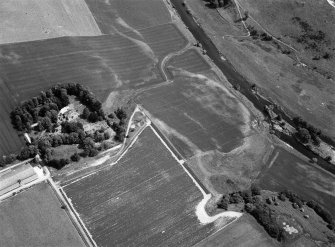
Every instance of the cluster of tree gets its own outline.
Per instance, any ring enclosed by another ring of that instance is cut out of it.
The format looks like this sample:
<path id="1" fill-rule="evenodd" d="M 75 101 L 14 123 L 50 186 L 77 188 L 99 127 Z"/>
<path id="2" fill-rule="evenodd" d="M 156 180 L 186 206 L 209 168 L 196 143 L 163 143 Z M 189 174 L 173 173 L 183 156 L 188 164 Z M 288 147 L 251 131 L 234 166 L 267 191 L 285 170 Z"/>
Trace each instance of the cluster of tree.
<path id="1" fill-rule="evenodd" d="M 98 153 L 99 152 L 95 144 L 94 140 L 90 137 L 89 136 L 85 138 L 83 142 L 80 146 L 83 150 L 84 151 L 80 154 L 84 157 L 88 157 L 86 156 L 92 157 L 96 156 Z"/>
<path id="2" fill-rule="evenodd" d="M 297 204 L 301 209 L 305 202 L 305 200 L 298 195 L 293 192 L 288 190 L 283 190 L 285 191 L 281 191 L 278 195 L 278 198 L 283 201 L 287 200 L 286 199 L 286 198 L 291 202 Z"/>
<path id="3" fill-rule="evenodd" d="M 305 144 L 311 141 L 312 140 L 314 145 L 319 146 L 320 144 L 320 140 L 321 130 L 320 130 L 309 124 L 301 118 L 300 117 L 296 117 L 292 119 L 294 123 L 297 127 L 298 131 L 296 135 L 295 135 L 298 140 Z"/>
<path id="4" fill-rule="evenodd" d="M 110 118 L 113 118 L 115 113 L 115 115 L 119 120 L 118 122 L 114 121 L 108 121 L 108 124 L 114 131 L 116 133 L 114 138 L 115 138 L 116 141 L 121 142 L 124 140 L 126 131 L 125 127 L 126 123 L 127 115 L 126 111 L 122 108 L 119 108 L 114 111 L 114 113 L 109 115 Z"/>
<path id="5" fill-rule="evenodd" d="M 38 153 L 38 148 L 34 145 L 29 145 L 29 146 L 22 148 L 19 155 L 17 155 L 17 159 L 20 160 L 24 160 L 35 157 Z"/>
<path id="6" fill-rule="evenodd" d="M 70 122 L 66 121 L 61 123 L 61 132 L 64 133 L 68 133 L 79 132 L 81 130 L 83 131 L 84 129 L 82 123 L 78 122 Z"/>
<path id="7" fill-rule="evenodd" d="M 0 157 L 0 167 L 4 167 L 9 164 L 10 164 L 16 160 L 17 159 L 17 155 L 15 154 L 11 154 L 9 155 Z"/>
<path id="8" fill-rule="evenodd" d="M 85 87 L 80 84 L 71 83 L 67 84 L 57 84 L 45 92 L 43 90 L 39 96 L 31 98 L 31 99 L 24 102 L 15 108 L 10 115 L 14 128 L 20 131 L 25 131 L 30 132 L 32 124 L 38 122 L 38 131 L 46 130 L 51 132 L 53 124 L 57 123 L 57 121 L 59 110 L 69 104 L 69 95 L 76 96 L 82 104 L 86 105 L 85 112 L 86 119 L 87 119 L 91 122 L 95 122 L 99 120 L 103 120 L 105 116 L 103 111 L 101 102 Z"/>
<path id="9" fill-rule="evenodd" d="M 218 207 L 226 210 L 228 209 L 228 205 L 230 204 L 247 203 L 253 203 L 257 200 L 256 197 L 257 196 L 261 194 L 261 192 L 260 188 L 256 185 L 252 185 L 250 189 L 248 190 L 241 191 L 235 192 L 225 195 L 223 195 L 221 199 L 217 204 Z"/>
<path id="10" fill-rule="evenodd" d="M 321 205 L 314 201 L 309 201 L 305 204 L 309 207 L 313 209 L 316 213 L 317 214 L 327 223 L 329 224 L 327 225 L 329 229 L 334 230 L 335 228 L 335 221 L 331 213 L 329 212 L 321 206 Z"/>
<path id="11" fill-rule="evenodd" d="M 231 1 L 232 0 L 209 0 L 209 6 L 212 8 L 224 7 L 228 5 Z"/>
<path id="12" fill-rule="evenodd" d="M 266 203 L 262 202 L 262 200 L 258 197 L 261 193 L 260 188 L 256 185 L 252 185 L 249 190 L 240 191 L 228 194 L 229 195 L 224 195 L 217 205 L 220 208 L 227 210 L 229 204 L 233 204 L 244 203 L 245 209 L 247 212 L 254 216 L 257 221 L 261 224 L 271 237 L 275 238 L 280 241 L 282 238 L 282 229 L 278 224 L 276 220 L 276 214 L 269 207 Z"/>
<path id="13" fill-rule="evenodd" d="M 277 223 L 276 219 L 277 215 L 276 214 L 273 210 L 271 210 L 267 204 L 260 202 L 256 202 L 255 204 L 251 205 L 250 203 L 246 205 L 246 209 L 248 213 L 249 213 L 261 224 L 271 237 L 276 239 L 280 242 L 282 240 L 283 230 L 281 226 Z"/>
<path id="14" fill-rule="evenodd" d="M 48 162 L 48 166 L 58 169 L 58 170 L 62 168 L 68 164 L 70 163 L 69 159 L 63 158 L 61 159 L 53 159 Z"/>
<path id="15" fill-rule="evenodd" d="M 10 114 L 10 115 L 14 128 L 20 131 L 25 131 L 30 132 L 32 124 L 38 122 L 41 130 L 45 129 L 51 131 L 52 123 L 56 123 L 59 110 L 69 104 L 69 99 L 65 89 L 57 90 L 53 88 L 45 92 L 42 91 L 38 97 L 34 97 L 31 99 L 24 102 L 15 108 Z"/>
<path id="16" fill-rule="evenodd" d="M 99 121 L 101 121 L 105 118 L 103 110 L 101 109 L 97 111 L 89 111 L 91 110 L 87 107 L 85 107 L 81 116 L 82 118 L 87 120 L 88 121 L 92 123 Z"/>
<path id="17" fill-rule="evenodd" d="M 263 41 L 271 41 L 273 39 L 272 36 L 271 36 L 264 32 L 258 32 L 254 27 L 250 26 L 248 26 L 249 32 L 250 30 L 250 35 L 253 39 L 257 39 L 259 38 Z"/>

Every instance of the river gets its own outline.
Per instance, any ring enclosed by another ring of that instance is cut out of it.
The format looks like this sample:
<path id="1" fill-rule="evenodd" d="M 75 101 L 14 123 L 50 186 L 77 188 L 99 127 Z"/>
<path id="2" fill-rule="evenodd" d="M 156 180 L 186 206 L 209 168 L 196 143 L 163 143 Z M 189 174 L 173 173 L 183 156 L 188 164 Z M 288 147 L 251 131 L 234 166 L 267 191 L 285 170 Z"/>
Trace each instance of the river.
<path id="1" fill-rule="evenodd" d="M 237 86 L 240 88 L 239 90 L 248 100 L 252 102 L 256 109 L 262 112 L 267 105 L 273 105 L 273 103 L 263 98 L 252 92 L 251 88 L 251 84 L 240 74 L 239 74 L 228 60 L 222 60 L 220 53 L 212 41 L 207 35 L 201 27 L 197 24 L 192 15 L 188 13 L 187 8 L 183 5 L 183 1 L 179 0 L 170 0 L 179 15 L 181 19 L 192 34 L 195 38 L 202 46 L 206 50 L 209 57 L 216 65 L 220 69 L 227 79 L 233 86 Z M 335 167 L 318 156 L 304 146 L 300 143 L 296 141 L 294 137 L 285 135 L 280 132 L 275 132 L 278 137 L 283 141 L 287 143 L 298 151 L 306 156 L 311 159 L 317 157 L 318 159 L 317 164 L 321 167 L 335 174 Z M 292 119 L 284 112 L 275 107 L 274 112 L 281 115 L 283 119 L 293 126 L 294 126 Z"/>

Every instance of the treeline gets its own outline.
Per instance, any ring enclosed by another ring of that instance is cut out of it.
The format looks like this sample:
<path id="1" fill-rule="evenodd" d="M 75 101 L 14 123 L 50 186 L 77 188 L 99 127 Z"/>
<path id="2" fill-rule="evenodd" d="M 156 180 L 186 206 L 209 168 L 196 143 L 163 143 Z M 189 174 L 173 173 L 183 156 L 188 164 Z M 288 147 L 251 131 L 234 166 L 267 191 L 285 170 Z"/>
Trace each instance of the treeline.
<path id="1" fill-rule="evenodd" d="M 114 115 L 113 113 L 108 116 L 111 119 L 115 119 L 115 115 L 118 120 L 118 122 L 114 121 L 111 120 L 107 121 L 108 125 L 112 128 L 115 133 L 116 133 L 114 138 L 116 141 L 123 142 L 123 141 L 125 137 L 126 129 L 125 130 L 126 124 L 127 114 L 125 110 L 123 108 L 119 108 L 114 111 Z"/>
<path id="2" fill-rule="evenodd" d="M 300 117 L 295 117 L 294 119 L 293 117 L 293 122 L 297 127 L 298 132 L 297 132 L 296 136 L 298 140 L 305 144 L 312 140 L 314 145 L 319 146 L 320 144 L 320 142 L 321 130 L 320 130 L 309 124 Z"/>
<path id="3" fill-rule="evenodd" d="M 228 5 L 230 2 L 231 4 L 231 0 L 210 0 L 208 1 L 210 6 L 213 8 L 224 7 Z"/>
<path id="4" fill-rule="evenodd" d="M 327 223 L 328 223 L 327 227 L 332 230 L 334 230 L 335 228 L 335 220 L 330 212 L 323 208 L 321 205 L 314 201 L 308 201 L 306 204 L 306 205 L 314 210 L 316 214 L 317 214 Z"/>
<path id="5" fill-rule="evenodd" d="M 261 31 L 257 31 L 254 27 L 249 25 L 248 28 L 250 32 L 250 36 L 254 39 L 261 39 L 263 41 L 271 41 L 273 39 L 272 36 L 269 35 L 265 32 Z"/>
<path id="6" fill-rule="evenodd" d="M 270 209 L 270 208 L 266 203 L 262 201 L 261 195 L 261 191 L 259 187 L 255 185 L 253 185 L 250 190 L 240 191 L 228 194 L 229 195 L 224 195 L 218 204 L 218 207 L 227 210 L 229 204 L 244 203 L 244 207 L 246 211 L 252 215 L 258 222 L 268 233 L 272 237 L 280 241 L 282 240 L 282 235 L 283 231 L 281 226 L 277 223 L 276 218 L 277 216 L 274 211 Z"/>
<path id="7" fill-rule="evenodd" d="M 38 123 L 38 130 L 40 131 L 45 130 L 49 132 L 53 131 L 53 124 L 57 123 L 58 114 L 61 108 L 66 107 L 69 103 L 69 96 L 76 96 L 81 103 L 86 106 L 85 111 L 85 116 L 90 122 L 94 122 L 102 120 L 105 118 L 101 102 L 85 87 L 78 83 L 70 83 L 66 84 L 58 84 L 45 92 L 43 91 L 38 96 L 24 102 L 15 108 L 10 114 L 13 126 L 19 131 L 25 131 L 29 133 L 31 130 L 31 125 L 34 123 Z"/>
<path id="8" fill-rule="evenodd" d="M 274 202 L 274 205 L 278 205 L 277 198 L 282 201 L 286 201 L 288 199 L 292 204 L 294 208 L 301 208 L 305 205 L 311 208 L 327 223 L 327 227 L 331 230 L 335 230 L 335 221 L 331 213 L 330 213 L 319 204 L 314 201 L 310 201 L 306 202 L 303 198 L 291 191 L 287 190 L 282 191 L 278 193 L 277 197 L 267 198 L 267 200 L 263 201 L 260 190 L 257 186 L 253 185 L 250 190 L 240 191 L 228 194 L 229 195 L 223 195 L 219 202 L 217 204 L 218 208 L 228 210 L 229 204 L 235 204 L 244 203 L 244 207 L 245 211 L 249 213 L 261 224 L 271 237 L 275 238 L 279 241 L 282 241 L 284 236 L 282 226 L 278 224 L 276 219 L 278 214 L 268 206 Z"/>

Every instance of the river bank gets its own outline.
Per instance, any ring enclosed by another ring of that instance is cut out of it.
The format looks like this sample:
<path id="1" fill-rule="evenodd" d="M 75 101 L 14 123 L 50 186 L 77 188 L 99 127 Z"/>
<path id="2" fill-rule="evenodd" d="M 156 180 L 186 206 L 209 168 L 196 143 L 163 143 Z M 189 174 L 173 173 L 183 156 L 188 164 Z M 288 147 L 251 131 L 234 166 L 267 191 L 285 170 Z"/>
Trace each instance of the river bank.
<path id="1" fill-rule="evenodd" d="M 272 100 L 259 95 L 251 89 L 252 84 L 240 74 L 236 70 L 228 60 L 223 60 L 219 51 L 212 41 L 205 32 L 201 26 L 195 20 L 188 8 L 181 1 L 175 0 L 170 0 L 173 6 L 188 29 L 206 52 L 208 56 L 213 62 L 222 72 L 227 79 L 234 87 L 238 88 L 240 93 L 244 95 L 261 113 L 266 106 L 277 105 L 272 102 Z M 276 136 L 290 145 L 309 158 L 312 159 L 317 157 L 317 164 L 323 168 L 330 171 L 335 174 L 335 170 L 333 166 L 300 143 L 296 141 L 294 137 L 285 135 L 279 132 L 275 132 Z M 281 107 L 277 106 L 273 110 L 276 114 L 280 114 L 284 120 L 292 126 L 296 127 L 291 118 Z M 324 140 L 331 144 L 332 140 Z"/>

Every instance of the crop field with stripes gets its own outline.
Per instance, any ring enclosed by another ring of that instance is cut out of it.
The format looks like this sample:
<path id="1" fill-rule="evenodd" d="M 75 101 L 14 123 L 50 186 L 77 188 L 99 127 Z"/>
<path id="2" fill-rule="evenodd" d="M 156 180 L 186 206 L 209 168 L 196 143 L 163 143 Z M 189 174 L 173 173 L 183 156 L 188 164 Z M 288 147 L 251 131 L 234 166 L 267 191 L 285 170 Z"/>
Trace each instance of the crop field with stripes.
<path id="1" fill-rule="evenodd" d="M 199 73 L 210 70 L 211 68 L 210 66 L 201 56 L 195 49 L 190 49 L 180 55 L 175 56 L 169 60 L 168 64 L 167 62 L 167 67 L 171 67 L 179 69 L 183 69 L 190 72 L 195 73 Z"/>
<path id="2" fill-rule="evenodd" d="M 99 246 L 191 246 L 208 236 L 215 230 L 214 224 L 201 225 L 195 214 L 195 208 L 202 198 L 202 194 L 187 174 L 172 156 L 149 126 L 141 134 L 134 145 L 118 163 L 102 171 L 71 184 L 65 185 L 64 189 Z"/>
<path id="3" fill-rule="evenodd" d="M 106 34 L 110 34 L 115 32 L 114 28 L 116 27 L 120 30 L 125 31 L 132 29 L 136 30 L 164 24 L 171 22 L 171 16 L 163 1 L 164 0 L 115 0 L 111 1 L 99 0 L 85 0 L 101 31 Z"/>
<path id="4" fill-rule="evenodd" d="M 159 126 L 183 155 L 188 158 L 194 155 L 199 151 L 204 151 L 217 150 L 223 152 L 228 152 L 240 145 L 243 140 L 243 135 L 241 131 L 244 119 L 240 108 L 237 99 L 229 95 L 214 82 L 206 79 L 195 77 L 185 76 L 176 77 L 172 84 L 149 90 L 139 96 L 138 101 L 156 119 L 155 123 Z"/>

